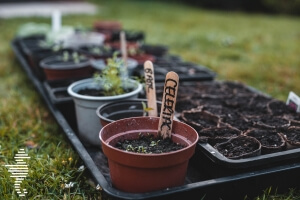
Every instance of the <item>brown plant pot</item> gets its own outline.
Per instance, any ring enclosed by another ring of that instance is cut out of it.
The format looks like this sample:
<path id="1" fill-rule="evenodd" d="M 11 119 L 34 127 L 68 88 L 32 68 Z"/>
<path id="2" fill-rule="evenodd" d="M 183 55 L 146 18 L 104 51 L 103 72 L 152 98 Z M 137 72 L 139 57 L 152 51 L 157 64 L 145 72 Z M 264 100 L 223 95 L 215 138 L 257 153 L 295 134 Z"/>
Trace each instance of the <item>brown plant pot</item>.
<path id="1" fill-rule="evenodd" d="M 299 148 L 300 146 L 300 127 L 292 126 L 287 129 L 281 131 L 281 133 L 283 136 L 286 142 L 287 147 L 286 147 L 288 150 L 291 149 Z"/>
<path id="2" fill-rule="evenodd" d="M 124 151 L 114 147 L 118 141 L 128 139 L 137 139 L 141 133 L 148 133 L 157 135 L 159 119 L 158 117 L 135 117 L 133 118 L 128 118 L 116 121 L 109 124 L 102 128 L 100 132 L 100 141 L 101 139 L 103 153 L 107 156 L 111 179 L 113 186 L 122 191 L 136 193 L 141 193 L 153 191 L 182 185 L 184 182 L 187 170 L 188 163 L 195 151 L 195 147 L 198 140 L 198 134 L 193 128 L 188 125 L 178 121 L 173 121 L 172 136 L 172 141 L 186 146 L 183 149 L 167 153 L 153 154 L 143 154 Z"/>
<path id="3" fill-rule="evenodd" d="M 256 138 L 260 142 L 262 146 L 261 153 L 263 154 L 267 154 L 277 152 L 279 152 L 285 149 L 286 147 L 286 143 L 282 135 L 276 131 L 275 130 L 265 129 L 251 129 L 244 133 L 244 135 L 249 136 Z"/>
<path id="4" fill-rule="evenodd" d="M 251 118 L 247 118 L 251 121 L 252 121 L 254 126 L 259 128 L 276 129 L 282 129 L 286 128 L 290 126 L 290 121 L 287 119 L 283 117 L 278 117 L 270 115 L 262 115 L 260 116 L 253 117 Z"/>
<path id="5" fill-rule="evenodd" d="M 212 146 L 214 146 L 218 143 L 220 143 L 225 142 L 234 137 L 236 137 L 242 134 L 242 131 L 230 126 L 224 126 L 220 127 L 215 127 L 203 129 L 202 130 L 198 132 L 200 140 L 204 141 L 204 138 L 206 138 L 208 143 Z"/>
<path id="6" fill-rule="evenodd" d="M 261 144 L 256 138 L 242 135 L 231 139 L 226 142 L 217 144 L 215 147 L 218 151 L 226 157 L 230 159 L 239 159 L 253 157 L 257 156 L 261 154 Z"/>
<path id="7" fill-rule="evenodd" d="M 198 132 L 205 128 L 217 127 L 220 126 L 220 118 L 217 116 L 212 114 L 205 111 L 201 111 L 197 109 L 192 109 L 190 110 L 186 110 L 182 111 L 180 118 L 186 123 L 190 125 L 198 131 Z"/>
<path id="8" fill-rule="evenodd" d="M 79 63 L 75 63 L 72 61 L 64 61 L 62 60 L 62 56 L 59 56 L 55 55 L 57 56 L 53 56 L 43 59 L 40 63 L 41 68 L 43 68 L 45 75 L 47 80 L 61 80 L 65 79 L 82 78 L 89 77 L 93 74 L 93 69 L 90 64 L 90 60 L 87 58 L 82 60 L 81 59 Z"/>

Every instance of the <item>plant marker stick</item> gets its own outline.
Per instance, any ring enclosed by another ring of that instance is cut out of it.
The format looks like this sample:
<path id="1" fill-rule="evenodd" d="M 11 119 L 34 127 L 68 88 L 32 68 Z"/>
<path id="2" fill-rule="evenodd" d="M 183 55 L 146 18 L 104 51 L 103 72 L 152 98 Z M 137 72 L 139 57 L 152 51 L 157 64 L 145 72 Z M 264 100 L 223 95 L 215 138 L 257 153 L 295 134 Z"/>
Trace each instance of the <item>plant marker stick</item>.
<path id="1" fill-rule="evenodd" d="M 165 80 L 164 90 L 163 95 L 162 104 L 159 122 L 158 129 L 158 134 L 160 134 L 163 138 L 164 139 L 168 137 L 171 138 L 171 134 L 173 121 L 175 110 L 176 101 L 179 83 L 179 79 L 178 74 L 172 71 L 167 73 Z"/>
<path id="2" fill-rule="evenodd" d="M 54 10 L 52 13 L 52 31 L 54 32 L 58 32 L 61 28 L 61 14 L 59 10 Z"/>
<path id="3" fill-rule="evenodd" d="M 120 34 L 121 50 L 122 58 L 124 62 L 125 71 L 127 72 L 127 54 L 126 39 L 125 32 L 123 31 L 121 31 Z"/>
<path id="4" fill-rule="evenodd" d="M 157 117 L 157 109 L 156 96 L 156 92 L 154 75 L 154 71 L 152 62 L 148 60 L 144 64 L 144 70 L 146 89 L 147 103 L 148 108 L 150 108 L 152 109 L 148 111 L 150 117 L 151 116 Z"/>

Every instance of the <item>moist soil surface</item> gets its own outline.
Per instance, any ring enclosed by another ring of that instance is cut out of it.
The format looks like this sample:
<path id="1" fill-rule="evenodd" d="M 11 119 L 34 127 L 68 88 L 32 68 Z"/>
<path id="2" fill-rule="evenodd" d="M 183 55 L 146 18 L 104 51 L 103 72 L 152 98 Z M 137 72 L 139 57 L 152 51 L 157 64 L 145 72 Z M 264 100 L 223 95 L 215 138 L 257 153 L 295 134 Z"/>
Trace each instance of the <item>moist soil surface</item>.
<path id="1" fill-rule="evenodd" d="M 297 130 L 293 129 L 287 129 L 289 130 L 285 130 L 283 133 L 287 138 L 288 140 L 296 142 L 300 142 L 300 129 L 295 129 Z"/>
<path id="2" fill-rule="evenodd" d="M 276 131 L 268 130 L 253 130 L 247 135 L 250 136 L 255 137 L 256 139 L 260 141 L 263 146 L 270 147 L 280 147 L 278 146 L 282 145 L 282 139 L 278 134 Z"/>
<path id="3" fill-rule="evenodd" d="M 223 138 L 235 137 L 239 135 L 240 135 L 241 132 L 238 130 L 227 127 L 222 127 L 218 128 L 214 128 L 204 129 L 199 132 L 200 135 L 216 138 L 214 137 L 225 137 Z"/>
<path id="4" fill-rule="evenodd" d="M 225 157 L 232 158 L 244 155 L 245 154 L 253 152 L 258 149 L 259 145 L 252 140 L 247 139 L 244 137 L 239 137 L 225 143 L 221 143 L 217 148 L 219 152 L 225 156 Z"/>
<path id="5" fill-rule="evenodd" d="M 116 143 L 116 148 L 126 151 L 128 151 L 138 153 L 142 153 L 149 154 L 153 153 L 157 154 L 161 153 L 165 153 L 179 150 L 185 147 L 186 146 L 180 145 L 182 144 L 175 143 L 169 138 L 164 139 L 160 137 L 155 137 L 152 134 L 146 135 L 141 134 L 139 138 L 137 139 L 120 141 Z"/>
<path id="6" fill-rule="evenodd" d="M 78 94 L 92 96 L 108 96 L 104 94 L 104 91 L 99 89 L 85 88 L 86 89 L 82 89 L 78 91 Z M 131 90 L 125 90 L 124 94 L 125 93 L 127 93 L 133 91 Z"/>

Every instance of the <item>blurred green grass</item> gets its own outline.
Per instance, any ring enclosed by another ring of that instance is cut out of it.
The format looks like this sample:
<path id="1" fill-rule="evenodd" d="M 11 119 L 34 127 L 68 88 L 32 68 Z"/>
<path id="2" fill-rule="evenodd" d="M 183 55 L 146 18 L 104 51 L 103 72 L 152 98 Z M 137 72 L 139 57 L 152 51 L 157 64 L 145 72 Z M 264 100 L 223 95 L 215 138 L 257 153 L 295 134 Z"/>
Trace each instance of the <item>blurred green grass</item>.
<path id="1" fill-rule="evenodd" d="M 121 22 L 125 29 L 140 30 L 146 32 L 146 43 L 153 44 L 163 44 L 169 46 L 171 54 L 180 55 L 184 60 L 194 62 L 205 66 L 216 72 L 218 80 L 236 80 L 241 81 L 253 87 L 278 99 L 285 101 L 290 90 L 300 94 L 300 18 L 293 17 L 257 14 L 246 14 L 238 12 L 224 12 L 208 11 L 175 3 L 163 3 L 156 1 L 119 1 L 113 0 L 100 2 L 95 0 L 91 1 L 99 6 L 99 12 L 95 15 L 75 15 L 63 17 L 63 25 L 91 27 L 96 20 L 117 20 Z M 31 158 L 29 164 L 29 175 L 23 183 L 28 191 L 27 199 L 101 199 L 101 192 L 92 185 L 86 173 L 78 169 L 83 163 L 71 147 L 63 132 L 57 125 L 44 103 L 20 67 L 10 47 L 10 43 L 20 25 L 27 22 L 50 23 L 50 18 L 32 18 L 0 19 L 0 124 L 0 199 L 17 199 L 9 173 L 3 165 L 13 162 L 13 157 L 17 150 L 32 145 L 38 146 L 25 149 Z M 273 196 L 267 192 L 257 191 L 263 195 L 256 199 L 291 199 L 298 192 L 293 191 L 285 195 Z M 65 188 L 65 183 L 76 182 L 72 188 Z"/>

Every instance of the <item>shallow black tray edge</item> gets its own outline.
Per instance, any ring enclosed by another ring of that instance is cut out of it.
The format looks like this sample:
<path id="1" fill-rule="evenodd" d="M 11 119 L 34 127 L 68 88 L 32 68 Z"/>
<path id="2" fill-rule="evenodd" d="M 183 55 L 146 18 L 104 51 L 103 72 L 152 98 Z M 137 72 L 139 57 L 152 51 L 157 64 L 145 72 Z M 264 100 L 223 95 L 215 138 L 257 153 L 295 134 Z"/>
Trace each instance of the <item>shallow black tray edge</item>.
<path id="1" fill-rule="evenodd" d="M 180 199 L 187 196 L 190 198 L 199 199 L 199 196 L 194 196 L 195 192 L 201 195 L 206 196 L 207 193 L 216 194 L 216 188 L 223 188 L 217 196 L 222 196 L 223 190 L 225 187 L 228 192 L 223 194 L 226 196 L 233 197 L 234 188 L 232 188 L 232 184 L 241 186 L 245 190 L 240 190 L 254 194 L 261 192 L 254 187 L 250 188 L 247 187 L 248 183 L 243 183 L 252 179 L 270 175 L 275 176 L 279 173 L 284 172 L 287 178 L 291 181 L 299 179 L 299 173 L 292 173 L 291 170 L 300 172 L 300 162 L 292 164 L 279 166 L 258 171 L 255 171 L 247 173 L 243 173 L 232 176 L 228 176 L 204 181 L 191 183 L 181 186 L 158 191 L 151 192 L 140 194 L 126 193 L 113 188 L 99 171 L 85 147 L 81 142 L 64 117 L 57 107 L 51 103 L 42 84 L 34 75 L 30 69 L 26 61 L 17 47 L 15 39 L 11 44 L 13 50 L 17 58 L 28 77 L 30 79 L 37 90 L 43 98 L 48 107 L 74 148 L 84 162 L 87 168 L 92 172 L 92 176 L 102 189 L 106 193 L 112 197 L 122 199 L 156 199 L 160 198 L 164 199 L 170 196 L 174 199 Z M 271 184 L 270 180 L 267 181 Z M 251 190 L 255 189 L 255 191 Z"/>

